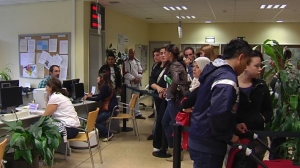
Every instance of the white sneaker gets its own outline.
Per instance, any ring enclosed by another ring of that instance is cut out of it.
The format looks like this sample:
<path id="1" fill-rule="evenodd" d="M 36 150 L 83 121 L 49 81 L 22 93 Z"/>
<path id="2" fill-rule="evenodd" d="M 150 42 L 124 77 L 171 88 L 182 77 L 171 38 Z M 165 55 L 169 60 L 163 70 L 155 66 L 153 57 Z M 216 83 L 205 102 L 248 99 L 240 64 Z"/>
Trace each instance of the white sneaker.
<path id="1" fill-rule="evenodd" d="M 105 138 L 101 141 L 105 142 L 110 141 L 114 136 L 114 134 L 110 134 L 112 135 L 107 138 Z"/>

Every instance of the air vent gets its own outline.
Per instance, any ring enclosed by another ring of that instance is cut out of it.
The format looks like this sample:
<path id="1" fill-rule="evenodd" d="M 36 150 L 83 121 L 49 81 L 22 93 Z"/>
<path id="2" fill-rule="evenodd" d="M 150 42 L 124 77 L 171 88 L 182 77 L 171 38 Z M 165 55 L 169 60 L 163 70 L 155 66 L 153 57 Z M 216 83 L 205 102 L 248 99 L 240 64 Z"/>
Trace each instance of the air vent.
<path id="1" fill-rule="evenodd" d="M 115 1 L 109 1 L 110 4 L 117 4 L 121 2 Z"/>

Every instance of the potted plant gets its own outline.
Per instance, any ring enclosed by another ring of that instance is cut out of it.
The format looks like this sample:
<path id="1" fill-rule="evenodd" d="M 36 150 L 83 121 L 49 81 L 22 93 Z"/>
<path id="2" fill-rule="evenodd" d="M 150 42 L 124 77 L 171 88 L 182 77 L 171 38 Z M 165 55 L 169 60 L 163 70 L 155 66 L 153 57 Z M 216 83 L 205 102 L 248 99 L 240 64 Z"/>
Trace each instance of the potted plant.
<path id="1" fill-rule="evenodd" d="M 275 131 L 292 132 L 296 132 L 300 131 L 300 118 L 299 114 L 300 110 L 300 94 L 299 90 L 300 78 L 298 70 L 284 55 L 284 47 L 279 44 L 276 40 L 269 40 L 264 41 L 263 45 L 265 53 L 271 57 L 271 62 L 269 59 L 269 64 L 264 65 L 270 67 L 268 72 L 264 76 L 265 81 L 272 81 L 268 79 L 270 78 L 277 79 L 275 86 L 273 84 L 273 92 L 271 96 L 273 100 L 274 117 L 270 125 L 270 129 Z M 288 137 L 286 142 L 281 145 L 280 149 L 283 151 L 284 155 L 283 157 L 291 159 L 296 163 L 300 163 L 300 138 Z"/>
<path id="2" fill-rule="evenodd" d="M 22 121 L 20 120 L 8 122 L 2 120 L 3 123 L 7 125 L 7 127 L 2 128 L 7 130 L 9 135 L 11 136 L 10 141 L 7 147 L 7 151 L 10 149 L 14 149 L 14 160 L 18 160 L 23 159 L 30 164 L 30 167 L 38 167 L 39 162 L 38 157 L 41 156 L 49 167 L 52 166 L 53 162 L 52 160 L 54 156 L 54 151 L 57 150 L 62 139 L 61 132 L 60 134 L 58 127 L 52 122 L 57 122 L 56 120 L 48 116 L 42 116 L 37 122 L 33 124 L 28 128 L 24 128 L 22 125 Z"/>
<path id="3" fill-rule="evenodd" d="M 11 73 L 12 73 L 10 68 L 7 66 L 1 71 L 0 72 L 0 81 L 3 80 L 11 80 Z"/>

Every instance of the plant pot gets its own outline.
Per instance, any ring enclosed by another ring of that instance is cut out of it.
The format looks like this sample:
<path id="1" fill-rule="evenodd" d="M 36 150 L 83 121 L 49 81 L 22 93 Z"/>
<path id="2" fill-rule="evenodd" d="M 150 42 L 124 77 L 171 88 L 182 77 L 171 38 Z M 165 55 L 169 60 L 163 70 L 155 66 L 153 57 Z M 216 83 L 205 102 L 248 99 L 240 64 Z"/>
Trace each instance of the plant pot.
<path id="1" fill-rule="evenodd" d="M 37 156 L 34 158 L 33 163 L 31 166 L 26 160 L 21 157 L 20 159 L 16 160 L 14 160 L 14 153 L 9 153 L 5 155 L 4 160 L 5 160 L 8 162 L 5 164 L 5 168 L 20 168 L 18 167 L 27 168 L 39 168 L 39 157 Z"/>

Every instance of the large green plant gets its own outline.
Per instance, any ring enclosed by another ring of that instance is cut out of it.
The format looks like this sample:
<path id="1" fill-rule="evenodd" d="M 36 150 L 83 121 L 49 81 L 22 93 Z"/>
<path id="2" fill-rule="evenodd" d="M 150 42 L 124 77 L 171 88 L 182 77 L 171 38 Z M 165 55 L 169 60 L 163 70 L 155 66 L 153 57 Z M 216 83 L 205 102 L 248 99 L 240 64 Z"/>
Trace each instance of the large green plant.
<path id="1" fill-rule="evenodd" d="M 277 78 L 277 82 L 275 86 L 274 91 L 272 94 L 274 114 L 273 120 L 270 126 L 271 129 L 275 131 L 296 132 L 300 131 L 300 121 L 299 114 L 300 108 L 299 103 L 300 105 L 299 99 L 300 95 L 299 88 L 299 84 L 300 80 L 298 71 L 295 66 L 291 64 L 289 59 L 285 58 L 284 53 L 284 47 L 279 44 L 276 40 L 269 40 L 264 41 L 263 45 L 265 53 L 270 56 L 272 61 L 265 65 L 269 66 L 269 70 L 264 77 L 266 81 L 270 81 L 269 78 Z M 300 155 L 300 142 L 299 138 L 289 137 L 287 141 L 281 147 L 285 156 L 284 157 L 290 158 L 299 163 Z"/>
<path id="2" fill-rule="evenodd" d="M 21 120 L 8 122 L 3 120 L 1 121 L 8 126 L 2 129 L 6 129 L 11 137 L 10 141 L 7 147 L 7 151 L 11 148 L 15 150 L 14 155 L 14 159 L 17 160 L 22 156 L 28 163 L 32 164 L 35 157 L 38 156 L 42 156 L 49 167 L 52 166 L 52 159 L 54 156 L 54 150 L 57 150 L 62 139 L 61 134 L 57 126 L 52 123 L 57 121 L 52 118 L 48 116 L 44 116 L 39 119 L 39 121 L 32 125 L 28 128 L 23 128 Z"/>

